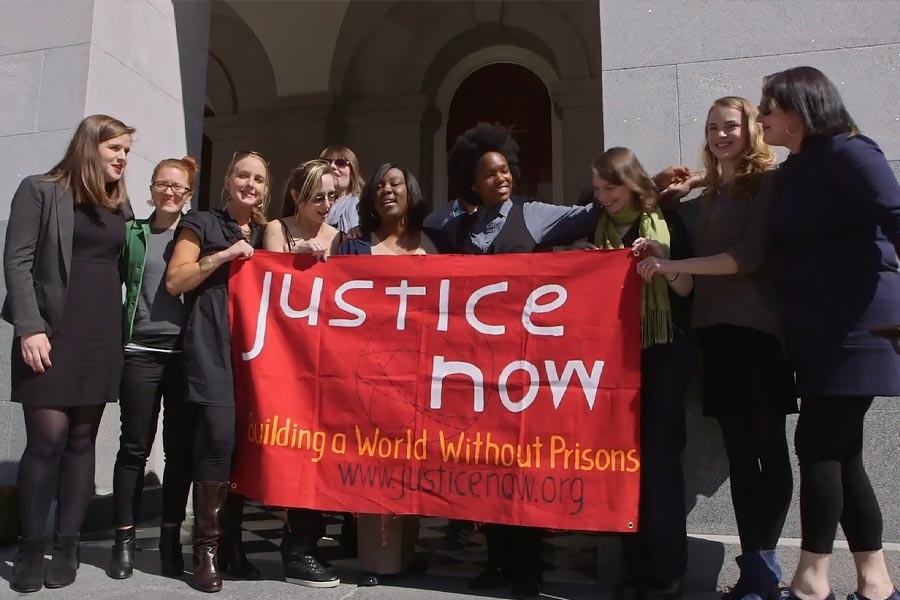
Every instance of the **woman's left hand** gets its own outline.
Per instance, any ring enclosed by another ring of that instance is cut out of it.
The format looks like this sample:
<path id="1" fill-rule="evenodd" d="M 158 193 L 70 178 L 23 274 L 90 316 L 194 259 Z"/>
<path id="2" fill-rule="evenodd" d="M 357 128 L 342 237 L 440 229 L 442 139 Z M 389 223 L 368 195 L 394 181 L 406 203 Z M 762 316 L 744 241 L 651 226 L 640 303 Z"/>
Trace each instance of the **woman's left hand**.
<path id="1" fill-rule="evenodd" d="M 673 275 L 679 272 L 675 267 L 674 261 L 667 259 L 651 256 L 639 262 L 637 268 L 638 273 L 644 280 L 649 281 L 656 275 Z"/>

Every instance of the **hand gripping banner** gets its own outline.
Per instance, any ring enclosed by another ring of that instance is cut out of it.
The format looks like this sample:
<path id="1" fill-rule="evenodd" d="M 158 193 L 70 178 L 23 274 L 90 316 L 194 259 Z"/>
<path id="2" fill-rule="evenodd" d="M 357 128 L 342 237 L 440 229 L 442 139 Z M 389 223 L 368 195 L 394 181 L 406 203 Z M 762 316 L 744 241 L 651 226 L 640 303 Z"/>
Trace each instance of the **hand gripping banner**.
<path id="1" fill-rule="evenodd" d="M 487 256 L 334 257 L 320 263 L 309 257 L 259 251 L 251 260 L 233 263 L 230 285 L 233 360 L 237 407 L 237 446 L 232 478 L 238 492 L 271 505 L 366 513 L 421 514 L 476 521 L 593 531 L 627 531 L 636 529 L 641 461 L 639 441 L 640 332 L 640 283 L 628 251 L 595 251 Z"/>

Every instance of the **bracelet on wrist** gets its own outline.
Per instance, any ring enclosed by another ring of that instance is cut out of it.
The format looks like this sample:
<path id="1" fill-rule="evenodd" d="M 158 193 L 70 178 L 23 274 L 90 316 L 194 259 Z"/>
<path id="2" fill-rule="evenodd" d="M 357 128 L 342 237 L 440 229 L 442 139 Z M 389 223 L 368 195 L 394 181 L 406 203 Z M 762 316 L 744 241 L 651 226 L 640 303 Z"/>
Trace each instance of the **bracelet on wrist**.
<path id="1" fill-rule="evenodd" d="M 215 268 L 215 264 L 213 260 L 211 255 L 203 256 L 199 261 L 199 268 L 201 272 L 205 273 L 210 271 Z"/>
<path id="2" fill-rule="evenodd" d="M 667 282 L 667 283 L 671 283 L 675 281 L 680 275 L 680 273 L 676 273 L 672 278 L 665 278 Z"/>

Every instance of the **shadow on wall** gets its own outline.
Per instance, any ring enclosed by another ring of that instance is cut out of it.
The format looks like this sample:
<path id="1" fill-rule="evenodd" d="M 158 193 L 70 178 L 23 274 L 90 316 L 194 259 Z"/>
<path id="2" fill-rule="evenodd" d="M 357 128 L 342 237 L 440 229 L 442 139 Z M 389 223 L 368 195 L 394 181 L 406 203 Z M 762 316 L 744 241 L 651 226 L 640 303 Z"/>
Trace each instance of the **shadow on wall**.
<path id="1" fill-rule="evenodd" d="M 173 2 L 181 78 L 183 111 L 187 154 L 200 160 L 202 149 L 203 124 L 206 92 L 206 76 L 211 10 L 211 2 L 207 0 L 189 2 Z"/>

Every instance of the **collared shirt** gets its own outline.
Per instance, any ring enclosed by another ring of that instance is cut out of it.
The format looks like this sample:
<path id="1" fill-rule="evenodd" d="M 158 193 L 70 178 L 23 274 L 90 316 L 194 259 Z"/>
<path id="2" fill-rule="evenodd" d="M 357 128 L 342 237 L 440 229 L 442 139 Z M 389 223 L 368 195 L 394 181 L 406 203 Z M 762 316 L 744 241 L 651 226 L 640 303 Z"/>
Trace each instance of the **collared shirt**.
<path id="1" fill-rule="evenodd" d="M 347 195 L 339 199 L 331 208 L 326 219 L 327 224 L 331 225 L 343 233 L 348 234 L 352 233 L 354 229 L 358 229 L 360 223 L 358 207 L 359 205 L 359 197 L 355 195 Z"/>
<path id="2" fill-rule="evenodd" d="M 538 245 L 565 245 L 586 237 L 592 233 L 597 223 L 597 205 L 568 207 L 535 201 L 523 203 L 523 215 L 527 229 Z M 490 208 L 479 206 L 470 231 L 471 242 L 482 252 L 487 253 L 503 227 L 513 203 L 511 198 L 498 207 Z M 450 240 L 455 240 L 462 215 L 458 215 L 446 222 L 442 228 Z"/>
<path id="3" fill-rule="evenodd" d="M 448 221 L 467 212 L 465 208 L 458 198 L 442 206 L 431 213 L 424 219 L 423 227 L 442 230 Z"/>

